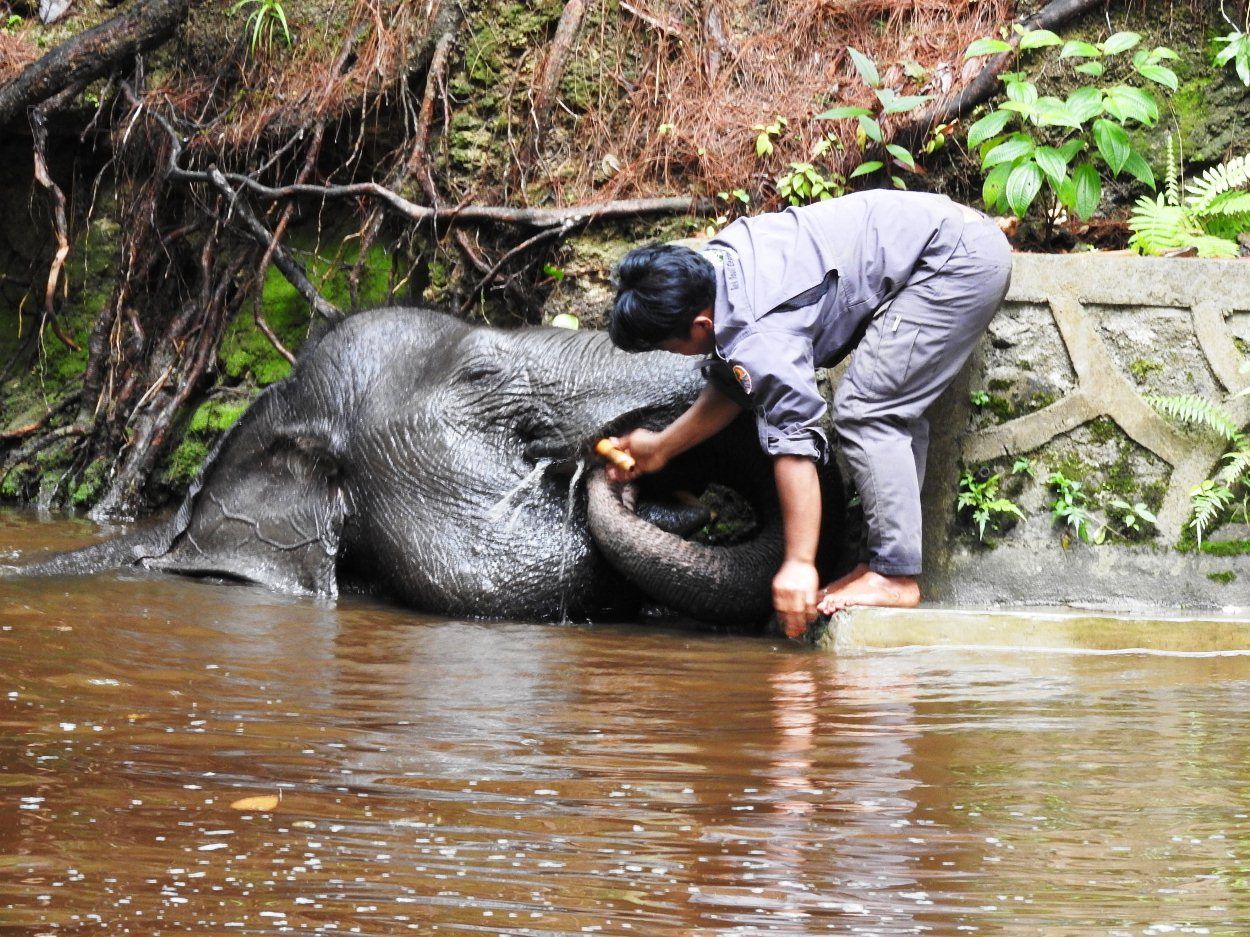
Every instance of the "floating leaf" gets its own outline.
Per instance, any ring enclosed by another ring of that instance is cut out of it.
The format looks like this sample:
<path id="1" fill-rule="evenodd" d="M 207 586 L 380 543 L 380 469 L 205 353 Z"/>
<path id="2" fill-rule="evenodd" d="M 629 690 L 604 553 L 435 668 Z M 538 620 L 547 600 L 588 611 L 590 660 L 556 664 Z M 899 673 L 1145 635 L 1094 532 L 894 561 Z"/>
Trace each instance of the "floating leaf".
<path id="1" fill-rule="evenodd" d="M 269 812 L 276 809 L 281 799 L 278 795 L 257 795 L 236 800 L 230 804 L 232 809 L 247 811 Z"/>

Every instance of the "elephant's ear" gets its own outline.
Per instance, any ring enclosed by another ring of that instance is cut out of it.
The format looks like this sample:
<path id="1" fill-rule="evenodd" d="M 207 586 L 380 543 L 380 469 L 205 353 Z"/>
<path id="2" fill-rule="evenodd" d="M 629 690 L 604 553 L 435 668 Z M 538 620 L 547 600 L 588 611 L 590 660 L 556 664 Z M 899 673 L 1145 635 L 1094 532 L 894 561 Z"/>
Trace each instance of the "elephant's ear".
<path id="1" fill-rule="evenodd" d="M 332 435 L 323 427 L 305 423 L 274 429 L 263 420 L 246 419 L 223 442 L 180 511 L 183 525 L 165 553 L 142 560 L 145 566 L 192 574 L 229 576 L 256 582 L 282 592 L 337 595 L 336 562 L 347 509 Z"/>

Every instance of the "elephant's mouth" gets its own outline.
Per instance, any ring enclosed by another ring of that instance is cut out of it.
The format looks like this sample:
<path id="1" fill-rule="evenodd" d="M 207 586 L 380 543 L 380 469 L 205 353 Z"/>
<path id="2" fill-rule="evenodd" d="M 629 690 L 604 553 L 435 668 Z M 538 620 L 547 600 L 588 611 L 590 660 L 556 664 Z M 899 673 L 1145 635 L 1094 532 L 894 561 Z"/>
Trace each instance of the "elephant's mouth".
<path id="1" fill-rule="evenodd" d="M 681 457 L 661 472 L 626 485 L 610 483 L 602 470 L 594 471 L 587 482 L 587 509 L 591 537 L 608 562 L 651 600 L 682 615 L 715 622 L 760 622 L 771 612 L 771 580 L 782 558 L 782 529 L 770 463 L 760 451 L 751 423 L 745 418 L 718 436 Z"/>

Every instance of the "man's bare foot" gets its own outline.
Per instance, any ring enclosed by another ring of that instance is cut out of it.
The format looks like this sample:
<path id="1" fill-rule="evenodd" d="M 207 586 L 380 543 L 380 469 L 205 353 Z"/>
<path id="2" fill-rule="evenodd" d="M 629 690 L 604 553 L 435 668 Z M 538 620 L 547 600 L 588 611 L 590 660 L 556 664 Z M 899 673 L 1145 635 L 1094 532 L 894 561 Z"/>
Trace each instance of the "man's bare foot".
<path id="1" fill-rule="evenodd" d="M 866 569 L 857 577 L 833 590 L 820 601 L 817 610 L 826 615 L 853 606 L 866 606 L 908 608 L 916 607 L 920 600 L 920 591 L 916 579 L 906 576 L 886 576 Z"/>
<path id="2" fill-rule="evenodd" d="M 823 587 L 820 592 L 820 596 L 823 597 L 843 587 L 868 571 L 868 567 L 866 563 L 859 563 L 848 572 Z"/>

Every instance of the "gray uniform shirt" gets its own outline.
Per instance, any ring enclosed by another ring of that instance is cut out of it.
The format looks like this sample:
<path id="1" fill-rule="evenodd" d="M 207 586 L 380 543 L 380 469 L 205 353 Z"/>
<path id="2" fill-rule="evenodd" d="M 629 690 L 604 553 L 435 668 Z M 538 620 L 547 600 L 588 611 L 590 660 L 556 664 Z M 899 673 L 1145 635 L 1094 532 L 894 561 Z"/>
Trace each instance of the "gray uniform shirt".
<path id="1" fill-rule="evenodd" d="M 909 282 L 938 272 L 957 248 L 964 225 L 963 208 L 942 195 L 873 190 L 772 214 L 740 219 L 720 231 L 704 250 L 717 269 L 717 291 L 714 310 L 716 356 L 707 377 L 724 388 L 728 373 L 746 395 L 746 402 L 756 414 L 761 445 L 769 455 L 791 454 L 825 459 L 829 445 L 818 425 L 827 405 L 816 387 L 815 367 L 830 367 L 850 352 L 875 313 Z"/>

